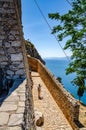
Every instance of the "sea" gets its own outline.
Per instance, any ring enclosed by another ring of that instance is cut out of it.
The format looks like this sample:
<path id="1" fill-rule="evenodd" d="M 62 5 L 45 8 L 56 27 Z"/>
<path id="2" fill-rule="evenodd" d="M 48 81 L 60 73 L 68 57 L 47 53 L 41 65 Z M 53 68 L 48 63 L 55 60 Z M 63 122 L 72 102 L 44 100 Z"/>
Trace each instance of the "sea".
<path id="1" fill-rule="evenodd" d="M 45 63 L 46 61 L 46 66 L 49 71 L 57 78 L 57 77 L 61 77 L 62 79 L 62 83 L 65 89 L 69 92 L 75 97 L 73 98 L 79 99 L 78 94 L 77 96 L 77 91 L 78 87 L 73 85 L 71 82 L 76 76 L 76 74 L 74 73 L 67 75 L 66 74 L 66 68 L 67 68 L 69 63 L 68 59 L 64 57 L 65 58 L 44 58 Z M 86 105 L 86 91 L 83 96 L 81 98 L 81 102 Z"/>

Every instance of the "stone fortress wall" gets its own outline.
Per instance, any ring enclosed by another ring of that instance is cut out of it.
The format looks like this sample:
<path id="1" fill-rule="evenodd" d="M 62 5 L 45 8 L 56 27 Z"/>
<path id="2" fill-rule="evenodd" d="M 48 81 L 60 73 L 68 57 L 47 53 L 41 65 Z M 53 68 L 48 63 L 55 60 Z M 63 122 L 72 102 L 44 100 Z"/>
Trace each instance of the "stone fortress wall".
<path id="1" fill-rule="evenodd" d="M 84 128 L 82 128 L 80 129 L 77 125 L 77 123 L 79 123 L 78 119 L 79 117 L 79 107 L 78 103 L 76 99 L 72 97 L 72 95 L 63 88 L 63 87 L 49 71 L 40 61 L 34 58 L 28 56 L 28 60 L 29 64 L 31 70 L 38 72 L 40 75 L 40 76 L 44 82 L 50 92 L 54 99 L 61 109 L 65 116 L 67 118 L 71 125 L 74 130 L 84 130 Z"/>
<path id="2" fill-rule="evenodd" d="M 0 67 L 3 71 L 4 75 L 4 79 L 16 79 L 16 78 L 25 76 L 23 60 L 23 56 L 21 47 L 21 43 L 20 38 L 19 29 L 17 21 L 17 17 L 14 4 L 13 0 L 0 0 Z M 17 5 L 19 13 L 20 19 L 21 19 L 20 7 L 18 3 L 20 3 L 20 0 L 16 0 Z"/>
<path id="3" fill-rule="evenodd" d="M 12 87 L 15 83 L 16 79 L 22 79 L 26 77 L 27 77 L 27 81 L 25 87 L 25 102 L 24 119 L 24 129 L 31 129 L 35 130 L 35 125 L 33 120 L 34 116 L 33 103 L 31 87 L 31 82 L 29 76 L 29 67 L 28 65 L 26 53 L 24 41 L 22 29 L 21 16 L 21 0 L 0 0 L 0 96 L 4 93 L 4 89 L 6 90 L 9 95 L 9 88 Z M 11 84 L 11 82 L 12 82 L 14 83 Z M 10 87 L 9 86 L 10 83 Z M 2 89 L 3 87 L 3 91 Z"/>

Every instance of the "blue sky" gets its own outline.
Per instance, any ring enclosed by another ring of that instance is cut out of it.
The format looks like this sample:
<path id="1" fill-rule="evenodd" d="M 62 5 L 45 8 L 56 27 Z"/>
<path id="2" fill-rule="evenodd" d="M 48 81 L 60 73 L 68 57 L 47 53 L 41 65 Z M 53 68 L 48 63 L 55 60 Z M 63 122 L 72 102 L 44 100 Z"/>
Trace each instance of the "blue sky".
<path id="1" fill-rule="evenodd" d="M 58 44 L 58 43 L 55 38 L 51 33 L 51 31 L 43 18 L 43 17 L 37 7 L 34 1 L 35 0 L 22 0 L 22 20 L 24 36 L 25 39 L 29 39 L 35 46 L 40 54 L 43 58 L 46 57 L 63 57 L 65 56 L 62 50 Z M 66 0 L 36 0 L 39 6 L 47 20 L 47 21 L 51 27 L 52 29 L 55 24 L 56 26 L 56 21 L 54 21 L 48 18 L 48 13 L 60 12 L 58 13 L 63 14 L 67 12 L 71 7 L 67 2 Z M 62 44 L 60 45 L 64 46 L 65 41 L 64 41 L 60 43 Z M 66 51 L 66 54 L 69 55 L 70 55 L 70 51 Z"/>

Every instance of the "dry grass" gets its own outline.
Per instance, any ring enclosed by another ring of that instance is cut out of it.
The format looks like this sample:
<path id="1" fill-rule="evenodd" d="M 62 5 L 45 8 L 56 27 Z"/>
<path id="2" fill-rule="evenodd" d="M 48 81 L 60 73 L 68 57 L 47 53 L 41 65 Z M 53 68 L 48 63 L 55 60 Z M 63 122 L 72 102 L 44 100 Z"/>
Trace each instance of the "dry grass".
<path id="1" fill-rule="evenodd" d="M 79 102 L 80 107 L 80 111 L 78 112 L 80 112 L 79 117 L 80 122 L 84 125 L 85 128 L 86 126 L 86 105 L 83 104 Z"/>

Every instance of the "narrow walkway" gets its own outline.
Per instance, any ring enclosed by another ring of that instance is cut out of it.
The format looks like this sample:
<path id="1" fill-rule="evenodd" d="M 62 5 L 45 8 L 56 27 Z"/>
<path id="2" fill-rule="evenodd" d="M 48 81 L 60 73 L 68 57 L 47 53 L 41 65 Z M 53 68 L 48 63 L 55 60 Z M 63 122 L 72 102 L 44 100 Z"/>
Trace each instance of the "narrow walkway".
<path id="1" fill-rule="evenodd" d="M 64 116 L 62 112 L 58 106 L 55 102 L 53 98 L 47 89 L 45 85 L 41 79 L 38 73 L 32 72 L 33 88 L 33 94 L 34 104 L 35 110 L 36 110 L 43 113 L 44 117 L 44 125 L 41 127 L 37 127 L 37 130 L 72 130 L 72 129 L 70 125 Z M 22 126 L 23 121 L 23 117 L 25 106 L 25 87 L 26 81 L 25 81 L 19 85 L 18 88 L 15 89 L 4 101 L 1 105 L 0 108 L 0 130 L 22 130 L 21 126 Z M 41 84 L 42 88 L 41 92 L 41 96 L 44 98 L 41 100 L 38 99 L 38 92 L 37 90 L 38 84 Z"/>
<path id="2" fill-rule="evenodd" d="M 69 123 L 58 106 L 51 95 L 43 82 L 40 77 L 38 73 L 34 72 L 32 72 L 33 88 L 33 94 L 34 104 L 34 108 L 40 112 L 42 112 L 42 113 L 44 116 L 44 125 L 41 127 L 37 127 L 37 130 L 72 130 L 72 129 Z M 41 96 L 44 98 L 41 100 L 38 99 L 38 93 L 37 89 L 39 83 L 42 86 L 41 91 Z"/>
<path id="3" fill-rule="evenodd" d="M 25 106 L 25 87 L 26 81 L 25 81 L 19 85 L 18 88 L 15 89 L 3 102 L 0 107 L 0 130 L 20 130 L 23 128 L 21 128 L 23 121 L 23 117 Z M 14 86 L 18 84 L 18 81 L 16 81 Z"/>

